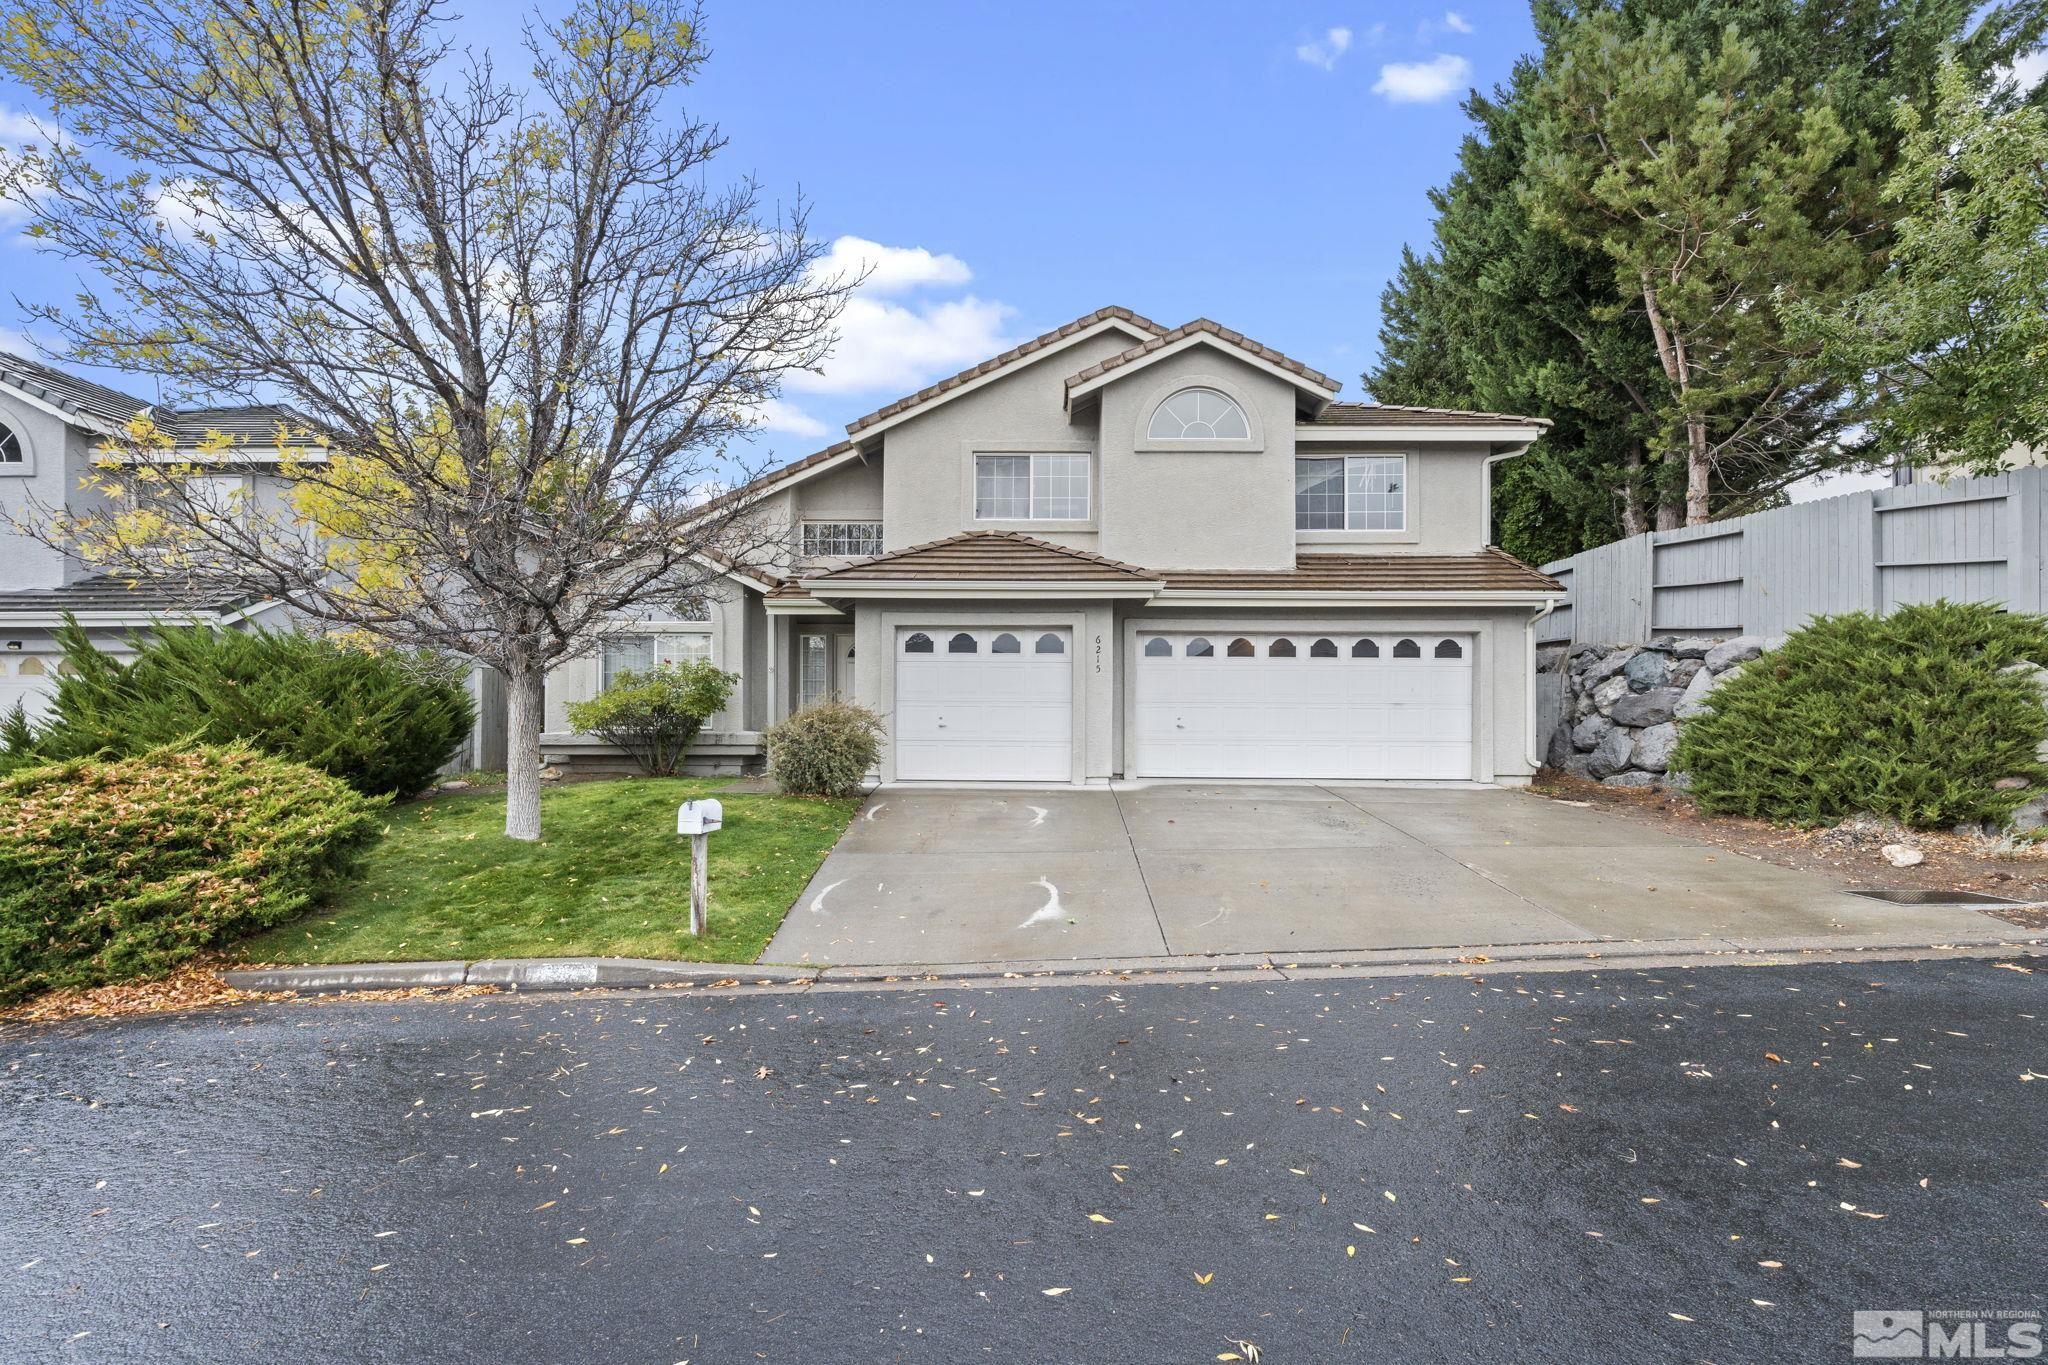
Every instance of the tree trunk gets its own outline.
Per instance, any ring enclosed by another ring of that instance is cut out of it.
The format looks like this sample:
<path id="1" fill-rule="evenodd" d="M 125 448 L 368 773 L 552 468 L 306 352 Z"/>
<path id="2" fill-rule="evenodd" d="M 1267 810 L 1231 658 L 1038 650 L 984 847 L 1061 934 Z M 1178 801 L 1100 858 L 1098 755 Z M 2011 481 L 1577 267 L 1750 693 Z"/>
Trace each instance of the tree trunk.
<path id="1" fill-rule="evenodd" d="M 509 838 L 536 842 L 540 836 L 540 737 L 543 726 L 543 673 L 537 668 L 530 666 L 506 673 L 507 721 L 507 798 L 504 834 Z"/>
<path id="2" fill-rule="evenodd" d="M 1625 537 L 1639 534 L 1650 529 L 1644 487 L 1644 463 L 1641 445 L 1632 442 L 1625 455 L 1623 483 L 1620 488 L 1622 529 Z"/>
<path id="3" fill-rule="evenodd" d="M 1710 518 L 1708 493 L 1710 466 L 1708 435 L 1704 418 L 1695 415 L 1686 421 L 1687 448 L 1686 525 L 1704 525 Z"/>

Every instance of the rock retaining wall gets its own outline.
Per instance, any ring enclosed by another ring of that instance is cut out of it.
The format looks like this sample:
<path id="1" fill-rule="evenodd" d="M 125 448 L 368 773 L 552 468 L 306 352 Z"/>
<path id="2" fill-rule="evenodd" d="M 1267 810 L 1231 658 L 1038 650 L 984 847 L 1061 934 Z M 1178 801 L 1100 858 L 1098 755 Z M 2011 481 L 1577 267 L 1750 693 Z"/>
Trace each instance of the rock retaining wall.
<path id="1" fill-rule="evenodd" d="M 1699 712 L 1712 689 L 1777 642 L 1756 635 L 1726 639 L 1662 636 L 1643 644 L 1553 646 L 1539 652 L 1538 672 L 1559 675 L 1559 718 L 1545 751 L 1548 766 L 1617 787 L 1684 787 L 1684 776 L 1667 771 L 1682 721 Z"/>

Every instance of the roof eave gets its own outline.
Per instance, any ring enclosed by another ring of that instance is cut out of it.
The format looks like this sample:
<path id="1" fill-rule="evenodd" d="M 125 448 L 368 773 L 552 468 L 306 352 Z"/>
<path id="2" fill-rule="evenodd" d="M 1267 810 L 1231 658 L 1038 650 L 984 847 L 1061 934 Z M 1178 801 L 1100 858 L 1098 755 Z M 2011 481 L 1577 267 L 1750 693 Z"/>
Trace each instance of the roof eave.
<path id="1" fill-rule="evenodd" d="M 1543 429 L 1525 426 L 1476 423 L 1469 425 L 1458 424 L 1404 425 L 1334 424 L 1296 424 L 1295 433 L 1297 442 L 1386 441 L 1409 443 L 1438 442 L 1482 442 L 1515 444 L 1525 448 L 1543 434 Z"/>
<path id="2" fill-rule="evenodd" d="M 1209 331 L 1196 331 L 1141 356 L 1119 363 L 1099 374 L 1077 383 L 1074 376 L 1066 381 L 1065 404 L 1069 411 L 1079 402 L 1107 387 L 1158 362 L 1198 345 L 1206 345 L 1285 382 L 1317 404 L 1329 403 L 1342 386 L 1338 381 L 1304 376 Z"/>
<path id="3" fill-rule="evenodd" d="M 1294 607 L 1331 606 L 1423 607 L 1480 605 L 1537 606 L 1563 597 L 1563 590 L 1476 590 L 1454 589 L 1379 591 L 1340 589 L 1244 589 L 1176 588 L 1168 586 L 1155 597 L 1159 605 L 1207 607 L 1252 606 Z"/>
<path id="4" fill-rule="evenodd" d="M 1151 599 L 1165 586 L 1160 580 L 1081 580 L 847 579 L 827 578 L 804 580 L 802 586 L 817 599 L 985 598 L 1013 599 L 1038 598 L 1118 598 Z"/>

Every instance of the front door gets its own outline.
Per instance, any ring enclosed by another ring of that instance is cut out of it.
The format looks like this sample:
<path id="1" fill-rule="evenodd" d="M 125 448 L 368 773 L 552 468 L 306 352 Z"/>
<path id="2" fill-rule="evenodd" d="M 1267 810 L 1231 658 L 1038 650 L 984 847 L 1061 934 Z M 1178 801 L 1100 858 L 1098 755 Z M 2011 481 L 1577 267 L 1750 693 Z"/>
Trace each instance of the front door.
<path id="1" fill-rule="evenodd" d="M 798 633 L 796 643 L 796 709 L 800 710 L 825 700 L 852 696 L 854 650 L 852 633 L 845 630 L 805 630 Z"/>

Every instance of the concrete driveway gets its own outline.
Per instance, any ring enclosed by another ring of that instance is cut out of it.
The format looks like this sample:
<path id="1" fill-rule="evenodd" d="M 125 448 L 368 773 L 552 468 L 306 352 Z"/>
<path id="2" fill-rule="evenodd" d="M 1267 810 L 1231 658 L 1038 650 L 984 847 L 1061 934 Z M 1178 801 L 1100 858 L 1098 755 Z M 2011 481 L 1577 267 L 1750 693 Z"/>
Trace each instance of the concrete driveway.
<path id="1" fill-rule="evenodd" d="M 1761 948 L 1812 938 L 1936 943 L 1995 935 L 2004 924 L 1967 909 L 1893 906 L 1846 894 L 1834 882 L 1513 790 L 1215 785 L 1150 785 L 1087 791 L 884 790 L 871 797 L 790 913 L 761 960 L 795 964 L 952 964 L 1237 954 L 1704 939 Z"/>

